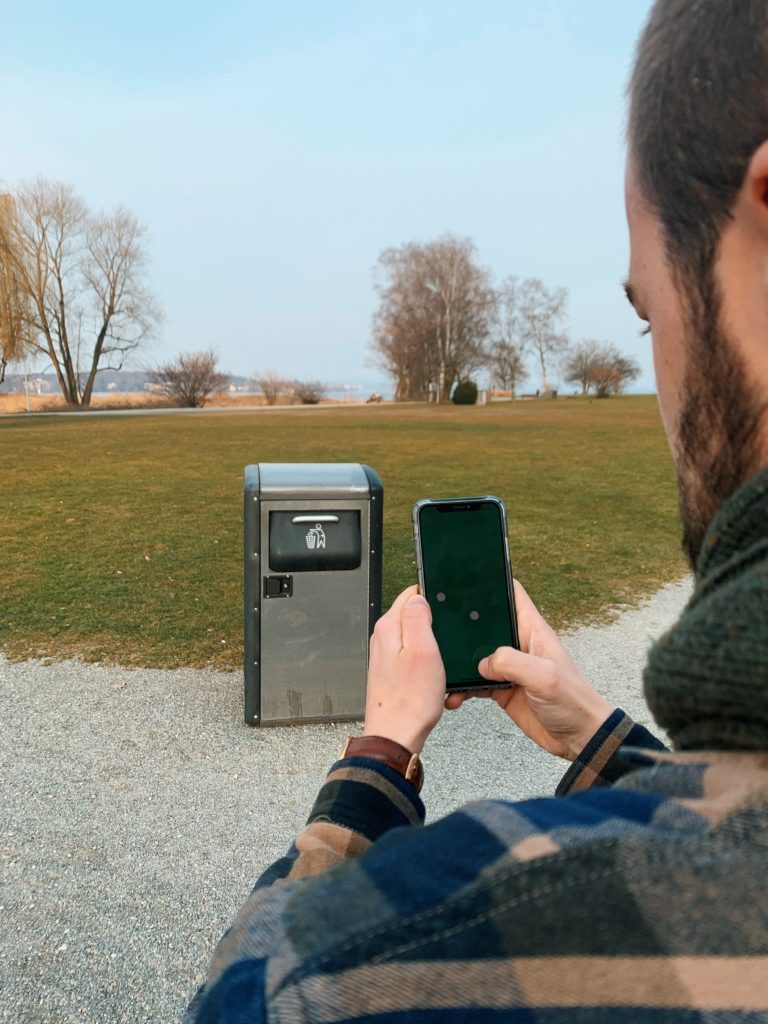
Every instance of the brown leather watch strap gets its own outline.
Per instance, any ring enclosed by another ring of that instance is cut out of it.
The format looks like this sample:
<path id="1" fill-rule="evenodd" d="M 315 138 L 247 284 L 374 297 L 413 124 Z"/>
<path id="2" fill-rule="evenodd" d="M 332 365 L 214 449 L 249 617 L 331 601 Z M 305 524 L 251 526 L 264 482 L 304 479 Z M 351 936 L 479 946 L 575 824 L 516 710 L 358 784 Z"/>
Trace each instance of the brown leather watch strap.
<path id="1" fill-rule="evenodd" d="M 348 738 L 341 752 L 341 758 L 353 756 L 366 757 L 382 762 L 397 772 L 413 785 L 417 793 L 421 791 L 424 775 L 423 766 L 418 754 L 413 754 L 405 747 L 393 740 L 384 737 L 372 736 L 352 737 Z"/>

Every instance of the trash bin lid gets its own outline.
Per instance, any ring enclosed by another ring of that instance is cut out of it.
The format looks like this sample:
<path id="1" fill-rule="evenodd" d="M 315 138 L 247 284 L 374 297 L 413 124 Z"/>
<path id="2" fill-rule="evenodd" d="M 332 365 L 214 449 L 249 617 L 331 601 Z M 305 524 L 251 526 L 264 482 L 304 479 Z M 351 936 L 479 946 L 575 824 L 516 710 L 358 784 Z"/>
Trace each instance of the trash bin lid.
<path id="1" fill-rule="evenodd" d="M 370 494 L 370 483 L 362 464 L 356 463 L 258 463 L 261 497 L 279 499 L 364 497 Z"/>

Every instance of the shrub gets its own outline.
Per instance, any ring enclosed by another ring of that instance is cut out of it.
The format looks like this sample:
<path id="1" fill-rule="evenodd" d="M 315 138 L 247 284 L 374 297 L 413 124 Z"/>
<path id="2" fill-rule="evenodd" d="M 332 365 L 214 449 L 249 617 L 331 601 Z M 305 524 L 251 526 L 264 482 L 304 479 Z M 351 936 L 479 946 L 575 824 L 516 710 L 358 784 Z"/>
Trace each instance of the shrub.
<path id="1" fill-rule="evenodd" d="M 453 403 L 458 404 L 468 404 L 466 405 L 476 404 L 478 397 L 478 388 L 474 381 L 466 379 L 458 382 L 453 392 L 452 399 Z"/>
<path id="2" fill-rule="evenodd" d="M 315 380 L 310 380 L 306 381 L 293 381 L 293 392 L 296 399 L 302 404 L 318 404 L 325 395 L 327 391 L 326 385 L 319 381 Z"/>
<path id="3" fill-rule="evenodd" d="M 149 373 L 149 377 L 159 392 L 167 396 L 174 405 L 182 407 L 202 408 L 210 394 L 225 389 L 229 382 L 229 376 L 218 372 L 218 357 L 213 350 L 191 353 L 182 353 L 175 359 L 159 366 Z"/>
<path id="4" fill-rule="evenodd" d="M 269 370 L 253 378 L 253 382 L 262 393 L 268 405 L 273 405 L 277 403 L 278 399 L 284 397 L 292 391 L 292 383 L 279 375 L 273 371 Z"/>

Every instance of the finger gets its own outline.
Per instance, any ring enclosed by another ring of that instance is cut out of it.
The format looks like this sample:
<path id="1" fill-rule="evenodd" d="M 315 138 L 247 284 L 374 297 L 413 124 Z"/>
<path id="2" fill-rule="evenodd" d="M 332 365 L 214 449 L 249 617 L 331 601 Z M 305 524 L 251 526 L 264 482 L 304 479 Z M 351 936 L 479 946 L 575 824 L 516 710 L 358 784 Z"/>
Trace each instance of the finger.
<path id="1" fill-rule="evenodd" d="M 497 690 L 489 689 L 469 692 L 449 693 L 445 699 L 445 707 L 449 710 L 456 710 L 465 702 L 474 698 L 488 698 L 497 699 L 497 694 L 507 694 L 511 692 L 509 689 Z"/>
<path id="2" fill-rule="evenodd" d="M 393 613 L 397 611 L 398 617 L 403 606 L 413 597 L 418 594 L 418 586 L 413 584 L 401 592 L 395 599 L 389 611 Z"/>
<path id="3" fill-rule="evenodd" d="M 456 710 L 460 708 L 469 695 L 465 694 L 448 694 L 445 699 L 445 708 L 448 710 Z"/>
<path id="4" fill-rule="evenodd" d="M 535 607 L 532 600 L 521 582 L 514 576 L 513 581 L 514 594 L 516 603 L 519 601 L 521 605 L 525 607 L 529 605 Z"/>
<path id="5" fill-rule="evenodd" d="M 423 596 L 416 594 L 411 596 L 403 605 L 401 613 L 402 645 L 404 649 L 420 650 L 433 648 L 437 645 L 431 627 L 432 619 L 429 604 Z"/>
<path id="6" fill-rule="evenodd" d="M 399 648 L 402 646 L 401 612 L 408 600 L 419 592 L 417 586 L 412 585 L 398 595 L 390 608 L 378 621 L 376 625 L 376 631 L 380 637 L 384 637 Z"/>
<path id="7" fill-rule="evenodd" d="M 548 659 L 527 654 L 510 647 L 500 647 L 491 655 L 480 662 L 478 669 L 483 677 L 492 681 L 501 681 L 512 682 L 537 695 L 544 696 L 553 689 L 557 682 L 557 671 L 553 662 Z"/>
<path id="8" fill-rule="evenodd" d="M 525 589 L 517 579 L 513 579 L 515 609 L 521 646 L 525 650 L 529 649 L 531 633 L 541 618 L 538 610 Z"/>
<path id="9" fill-rule="evenodd" d="M 508 706 L 513 701 L 518 690 L 517 686 L 512 686 L 499 689 L 490 690 L 486 692 L 486 695 L 496 702 L 502 709 L 508 710 Z"/>

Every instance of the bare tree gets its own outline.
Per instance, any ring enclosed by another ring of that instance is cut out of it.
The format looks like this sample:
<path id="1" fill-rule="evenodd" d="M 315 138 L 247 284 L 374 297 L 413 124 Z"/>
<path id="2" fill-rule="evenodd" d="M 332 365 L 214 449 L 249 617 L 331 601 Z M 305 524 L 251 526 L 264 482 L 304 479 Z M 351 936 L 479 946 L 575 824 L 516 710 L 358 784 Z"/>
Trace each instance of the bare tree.
<path id="1" fill-rule="evenodd" d="M 380 299 L 378 308 L 374 316 L 374 329 L 371 347 L 374 353 L 374 361 L 395 379 L 395 400 L 409 400 L 427 397 L 429 384 L 433 377 L 432 345 L 434 334 L 434 312 L 431 299 L 426 293 L 422 255 L 424 246 L 413 244 L 384 250 L 381 254 L 373 276 Z"/>
<path id="2" fill-rule="evenodd" d="M 564 370 L 565 380 L 581 384 L 583 395 L 593 391 L 597 397 L 602 398 L 622 393 L 627 383 L 638 377 L 640 372 L 637 362 L 623 355 L 615 345 L 590 340 L 581 343 L 565 361 Z"/>
<path id="3" fill-rule="evenodd" d="M 475 248 L 471 240 L 446 235 L 429 243 L 412 243 L 386 250 L 379 257 L 375 278 L 380 301 L 375 317 L 371 346 L 377 363 L 394 377 L 397 399 L 425 398 L 432 383 L 441 401 L 448 401 L 454 383 L 485 363 L 487 356 L 486 345 L 490 330 L 494 299 L 488 271 L 477 264 Z"/>
<path id="4" fill-rule="evenodd" d="M 566 382 L 578 384 L 582 390 L 582 395 L 587 395 L 593 384 L 593 373 L 600 360 L 601 343 L 590 338 L 581 342 L 567 353 L 563 361 L 563 375 Z"/>
<path id="5" fill-rule="evenodd" d="M 260 375 L 254 377 L 253 382 L 263 394 L 268 405 L 274 405 L 280 396 L 284 395 L 291 390 L 292 386 L 291 382 L 282 377 L 272 370 L 268 370 Z"/>
<path id="6" fill-rule="evenodd" d="M 520 287 L 519 300 L 519 331 L 521 340 L 533 351 L 538 358 L 542 375 L 542 388 L 545 393 L 549 391 L 548 366 L 550 360 L 562 354 L 568 343 L 567 335 L 559 329 L 566 315 L 568 296 L 567 290 L 563 287 L 548 289 L 538 277 L 524 280 Z"/>
<path id="7" fill-rule="evenodd" d="M 18 191 L 16 198 L 16 215 L 10 236 L 15 270 L 29 299 L 28 326 L 34 350 L 47 355 L 53 366 L 62 393 L 70 406 L 89 406 L 98 369 L 121 369 L 127 356 L 149 337 L 161 318 L 158 307 L 145 282 L 145 230 L 131 213 L 120 207 L 108 215 L 93 215 L 70 186 L 40 178 Z"/>
<path id="8" fill-rule="evenodd" d="M 613 345 L 608 345 L 599 364 L 594 368 L 592 378 L 595 389 L 596 397 L 601 398 L 622 393 L 627 384 L 639 376 L 640 370 L 636 362 L 630 358 L 625 356 Z"/>
<path id="9" fill-rule="evenodd" d="M 631 358 L 619 354 L 618 358 L 614 361 L 614 369 L 619 379 L 619 384 L 614 392 L 617 394 L 623 391 L 627 384 L 637 379 L 640 375 L 640 368 L 636 361 Z"/>
<path id="10" fill-rule="evenodd" d="M 518 347 L 501 341 L 495 341 L 489 351 L 488 366 L 491 371 L 494 381 L 501 389 L 510 391 L 510 396 L 513 400 L 517 389 L 528 375 L 523 356 Z"/>
<path id="11" fill-rule="evenodd" d="M 525 344 L 520 335 L 519 286 L 517 279 L 509 275 L 501 283 L 496 291 L 496 298 L 492 326 L 491 343 L 488 353 L 488 365 L 495 383 L 505 390 L 510 390 L 512 399 L 519 383 L 528 376 L 525 364 Z"/>
<path id="12" fill-rule="evenodd" d="M 10 194 L 0 194 L 0 386 L 4 381 L 8 363 L 21 359 L 31 349 L 32 337 L 30 326 L 30 301 L 17 262 L 13 243 L 16 215 L 15 204 Z"/>
<path id="13" fill-rule="evenodd" d="M 213 393 L 226 387 L 230 379 L 228 375 L 218 372 L 218 356 L 211 350 L 192 353 L 182 353 L 174 360 L 161 365 L 149 373 L 150 379 L 156 384 L 159 391 L 167 396 L 177 405 L 185 407 L 203 407 L 208 397 Z"/>
<path id="14" fill-rule="evenodd" d="M 293 394 L 300 403 L 310 405 L 318 404 L 326 394 L 327 390 L 326 385 L 317 380 L 309 380 L 307 381 L 294 381 L 292 385 Z"/>

